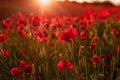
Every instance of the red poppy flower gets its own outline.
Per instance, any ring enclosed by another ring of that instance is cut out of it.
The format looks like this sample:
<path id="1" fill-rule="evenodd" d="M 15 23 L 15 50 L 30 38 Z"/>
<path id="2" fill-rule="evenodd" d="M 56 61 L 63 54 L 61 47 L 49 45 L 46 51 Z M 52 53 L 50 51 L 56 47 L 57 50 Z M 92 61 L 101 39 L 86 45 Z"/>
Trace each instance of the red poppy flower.
<path id="1" fill-rule="evenodd" d="M 4 49 L 2 51 L 5 57 L 6 56 L 7 57 L 9 53 L 8 50 Z"/>
<path id="2" fill-rule="evenodd" d="M 66 26 L 67 25 L 70 25 L 71 23 L 71 19 L 69 18 L 68 17 L 65 21 Z"/>
<path id="3" fill-rule="evenodd" d="M 110 52 L 108 53 L 108 57 L 114 57 L 116 55 L 114 53 Z"/>
<path id="4" fill-rule="evenodd" d="M 5 42 L 7 39 L 7 35 L 4 31 L 1 35 L 0 33 L 0 42 Z"/>
<path id="5" fill-rule="evenodd" d="M 69 42 L 78 35 L 78 33 L 76 29 L 77 28 L 68 28 L 68 29 L 60 33 L 60 40 L 63 42 L 68 41 Z"/>
<path id="6" fill-rule="evenodd" d="M 97 16 L 98 20 L 105 20 L 107 17 L 107 15 L 103 13 L 102 14 L 98 14 Z"/>
<path id="7" fill-rule="evenodd" d="M 92 63 L 95 64 L 99 64 L 100 62 L 100 57 L 97 55 L 93 55 L 91 59 Z"/>
<path id="8" fill-rule="evenodd" d="M 106 54 L 104 53 L 102 53 L 101 58 L 104 59 L 106 58 Z"/>
<path id="9" fill-rule="evenodd" d="M 44 19 L 43 24 L 46 28 L 49 28 L 51 23 L 49 19 Z"/>
<path id="10" fill-rule="evenodd" d="M 33 16 L 32 18 L 32 22 L 31 22 L 33 26 L 40 26 L 40 17 L 38 16 Z"/>
<path id="11" fill-rule="evenodd" d="M 17 76 L 21 74 L 23 71 L 23 69 L 19 67 L 15 67 L 11 69 L 10 72 L 13 76 Z"/>
<path id="12" fill-rule="evenodd" d="M 83 20 L 79 20 L 78 23 L 82 25 L 85 25 L 85 22 Z"/>
<path id="13" fill-rule="evenodd" d="M 81 40 L 86 40 L 87 36 L 87 31 L 85 30 L 81 32 L 80 35 Z"/>
<path id="14" fill-rule="evenodd" d="M 58 69 L 73 69 L 74 65 L 72 63 L 65 60 L 60 60 L 57 64 Z"/>
<path id="15" fill-rule="evenodd" d="M 89 48 L 94 50 L 95 48 L 96 50 L 96 45 L 90 45 Z"/>
<path id="16" fill-rule="evenodd" d="M 85 25 L 81 25 L 83 26 L 80 26 L 81 30 L 84 30 L 82 31 L 87 30 L 87 27 Z"/>
<path id="17" fill-rule="evenodd" d="M 117 21 L 120 21 L 120 13 L 118 13 L 117 16 Z"/>
<path id="18" fill-rule="evenodd" d="M 94 26 L 94 21 L 92 20 L 87 20 L 88 27 L 89 26 Z"/>
<path id="19" fill-rule="evenodd" d="M 21 50 L 22 54 L 26 54 L 27 51 L 23 48 Z"/>
<path id="20" fill-rule="evenodd" d="M 25 14 L 19 13 L 18 14 L 19 20 L 20 18 L 19 24 L 22 25 L 26 26 L 27 21 L 26 16 Z"/>
<path id="21" fill-rule="evenodd" d="M 62 28 L 63 27 L 61 22 L 56 22 L 55 24 L 55 28 Z"/>
<path id="22" fill-rule="evenodd" d="M 32 70 L 32 66 L 33 65 L 29 64 L 24 66 L 26 67 L 24 68 L 25 72 L 31 72 Z"/>
<path id="23" fill-rule="evenodd" d="M 35 35 L 41 40 L 39 41 L 43 41 L 46 40 L 47 36 L 47 33 L 45 32 L 39 31 L 41 30 L 36 30 Z"/>
<path id="24" fill-rule="evenodd" d="M 119 32 L 118 29 L 114 28 L 112 28 L 112 33 L 117 36 L 118 34 L 119 36 Z"/>
<path id="25" fill-rule="evenodd" d="M 24 25 L 22 24 L 18 26 L 17 25 L 18 31 L 20 31 L 24 29 Z"/>
<path id="26" fill-rule="evenodd" d="M 27 64 L 24 60 L 21 60 L 19 66 L 20 67 L 24 69 Z"/>
<path id="27" fill-rule="evenodd" d="M 18 33 L 21 38 L 24 38 L 25 36 L 25 32 L 23 30 L 19 30 Z"/>
<path id="28" fill-rule="evenodd" d="M 6 18 L 8 19 L 3 20 L 3 27 L 9 30 L 10 29 L 12 28 L 12 23 L 10 19 L 11 18 Z"/>
<path id="29" fill-rule="evenodd" d="M 57 28 L 62 28 L 63 27 L 62 22 L 62 20 L 61 19 L 57 17 L 56 19 L 55 26 Z"/>
<path id="30" fill-rule="evenodd" d="M 116 44 L 118 45 L 116 47 L 119 52 L 120 50 L 120 44 Z"/>
<path id="31" fill-rule="evenodd" d="M 98 39 L 97 37 L 92 37 L 92 42 L 95 43 L 99 40 Z"/>

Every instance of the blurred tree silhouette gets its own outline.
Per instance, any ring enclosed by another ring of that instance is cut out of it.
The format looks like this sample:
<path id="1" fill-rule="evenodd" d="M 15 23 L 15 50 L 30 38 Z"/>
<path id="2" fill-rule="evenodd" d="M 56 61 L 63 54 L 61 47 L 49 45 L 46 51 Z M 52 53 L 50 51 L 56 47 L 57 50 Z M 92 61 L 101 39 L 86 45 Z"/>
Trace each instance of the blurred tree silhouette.
<path id="1" fill-rule="evenodd" d="M 94 1 L 93 4 L 98 5 L 100 4 L 108 6 L 107 5 L 109 6 L 110 4 L 110 6 L 114 4 L 113 3 L 109 1 L 100 2 L 98 1 Z"/>

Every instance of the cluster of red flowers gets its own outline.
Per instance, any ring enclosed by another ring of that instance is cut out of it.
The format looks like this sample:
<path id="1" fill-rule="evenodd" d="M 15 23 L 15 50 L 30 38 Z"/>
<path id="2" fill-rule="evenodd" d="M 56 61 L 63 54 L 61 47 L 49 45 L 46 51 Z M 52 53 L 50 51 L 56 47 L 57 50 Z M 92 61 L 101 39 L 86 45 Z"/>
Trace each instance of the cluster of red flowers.
<path id="1" fill-rule="evenodd" d="M 7 39 L 7 32 L 5 31 L 1 33 L 0 36 L 0 42 L 5 42 Z"/>
<path id="2" fill-rule="evenodd" d="M 67 41 L 69 42 L 73 40 L 72 39 L 76 37 L 78 34 L 77 30 L 74 28 L 68 28 L 68 29 L 60 33 L 60 40 L 64 42 Z"/>
<path id="3" fill-rule="evenodd" d="M 11 69 L 10 72 L 14 77 L 15 75 L 16 80 L 21 80 L 21 77 L 22 73 L 29 74 L 27 73 L 31 74 L 32 70 L 32 66 L 33 68 L 32 64 L 28 64 L 23 60 L 21 60 L 19 65 L 18 66 Z"/>
<path id="4" fill-rule="evenodd" d="M 74 65 L 72 63 L 65 60 L 61 60 L 57 63 L 57 67 L 60 69 L 73 69 Z"/>

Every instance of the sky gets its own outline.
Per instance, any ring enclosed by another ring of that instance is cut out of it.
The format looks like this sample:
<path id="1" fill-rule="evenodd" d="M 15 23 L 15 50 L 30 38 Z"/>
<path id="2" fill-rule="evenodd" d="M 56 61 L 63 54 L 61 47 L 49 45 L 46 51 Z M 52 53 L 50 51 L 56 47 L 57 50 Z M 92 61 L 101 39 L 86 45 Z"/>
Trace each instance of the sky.
<path id="1" fill-rule="evenodd" d="M 70 1 L 74 1 L 81 2 L 88 1 L 86 2 L 98 1 L 102 2 L 105 1 L 110 1 L 117 5 L 118 4 L 120 4 L 120 0 L 68 0 Z M 60 0 L 63 1 L 65 0 Z"/>

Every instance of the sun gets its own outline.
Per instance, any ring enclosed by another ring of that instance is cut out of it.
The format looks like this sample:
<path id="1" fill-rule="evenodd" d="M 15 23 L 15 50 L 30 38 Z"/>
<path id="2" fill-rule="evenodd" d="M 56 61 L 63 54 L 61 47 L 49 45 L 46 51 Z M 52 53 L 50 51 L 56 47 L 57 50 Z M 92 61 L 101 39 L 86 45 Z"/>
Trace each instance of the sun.
<path id="1" fill-rule="evenodd" d="M 51 0 L 40 0 L 40 3 L 43 5 L 47 5 L 51 3 Z"/>

